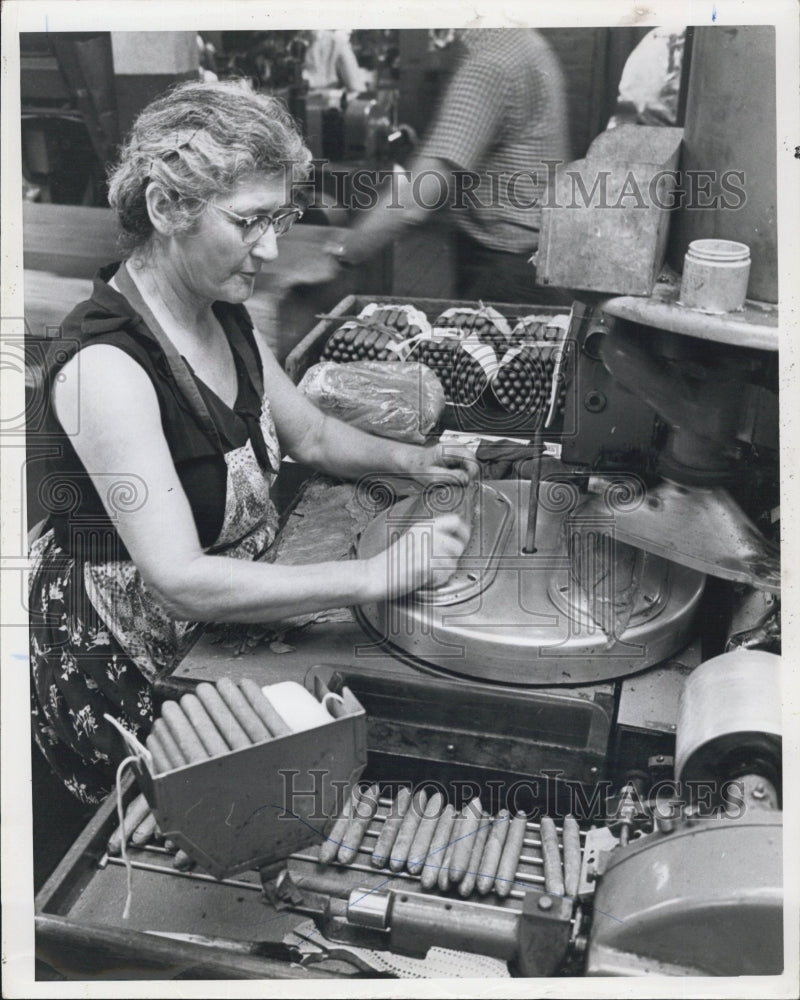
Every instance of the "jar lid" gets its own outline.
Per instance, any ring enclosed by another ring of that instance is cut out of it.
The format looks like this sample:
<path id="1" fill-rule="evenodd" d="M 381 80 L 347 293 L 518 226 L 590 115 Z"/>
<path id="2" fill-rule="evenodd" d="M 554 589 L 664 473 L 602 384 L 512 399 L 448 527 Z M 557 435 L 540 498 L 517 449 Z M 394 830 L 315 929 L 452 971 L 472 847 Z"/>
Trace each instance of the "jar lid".
<path id="1" fill-rule="evenodd" d="M 749 246 L 740 242 L 718 239 L 702 239 L 693 241 L 689 245 L 688 251 L 695 259 L 713 262 L 729 262 L 749 260 L 750 254 Z"/>

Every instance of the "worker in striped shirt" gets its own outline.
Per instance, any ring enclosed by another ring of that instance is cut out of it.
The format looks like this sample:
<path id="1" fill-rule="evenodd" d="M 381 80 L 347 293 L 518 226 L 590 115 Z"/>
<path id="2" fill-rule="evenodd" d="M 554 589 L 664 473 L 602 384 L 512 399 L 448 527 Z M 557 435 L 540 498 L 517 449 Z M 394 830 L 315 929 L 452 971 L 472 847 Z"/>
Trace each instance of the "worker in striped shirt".
<path id="1" fill-rule="evenodd" d="M 330 249 L 342 262 L 354 264 L 369 257 L 398 236 L 405 226 L 423 224 L 432 213 L 448 206 L 457 232 L 458 295 L 462 298 L 520 302 L 567 302 L 571 298 L 561 290 L 537 288 L 531 257 L 536 250 L 547 183 L 557 164 L 570 160 L 565 86 L 559 61 L 542 34 L 532 29 L 462 29 L 456 32 L 457 56 L 454 71 L 421 147 L 406 172 L 396 175 L 390 190 L 384 191 L 377 205 L 361 217 L 342 244 Z"/>

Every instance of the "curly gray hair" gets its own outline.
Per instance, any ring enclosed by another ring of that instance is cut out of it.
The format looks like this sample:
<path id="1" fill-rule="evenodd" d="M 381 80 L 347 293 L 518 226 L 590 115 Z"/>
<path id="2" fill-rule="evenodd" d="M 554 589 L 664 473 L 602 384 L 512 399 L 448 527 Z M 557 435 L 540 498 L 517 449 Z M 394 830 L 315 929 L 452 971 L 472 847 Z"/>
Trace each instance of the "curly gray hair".
<path id="1" fill-rule="evenodd" d="M 148 243 L 154 231 L 147 208 L 145 193 L 150 182 L 156 182 L 171 200 L 174 233 L 192 230 L 210 197 L 230 192 L 242 178 L 258 173 L 273 175 L 284 174 L 289 194 L 292 182 L 306 177 L 311 157 L 295 124 L 284 105 L 274 97 L 253 91 L 245 81 L 191 82 L 178 85 L 148 105 L 137 118 L 122 148 L 118 164 L 109 173 L 109 204 L 116 210 L 121 228 L 120 245 L 126 256 Z"/>

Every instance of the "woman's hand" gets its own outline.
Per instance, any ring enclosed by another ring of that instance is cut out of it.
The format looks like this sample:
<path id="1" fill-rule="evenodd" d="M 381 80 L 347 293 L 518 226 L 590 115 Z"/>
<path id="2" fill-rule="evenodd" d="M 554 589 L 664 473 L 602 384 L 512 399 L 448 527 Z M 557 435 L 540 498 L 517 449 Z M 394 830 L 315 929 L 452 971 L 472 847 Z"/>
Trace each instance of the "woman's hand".
<path id="1" fill-rule="evenodd" d="M 452 512 L 416 522 L 395 542 L 382 552 L 366 561 L 369 590 L 373 599 L 395 598 L 425 586 L 435 588 L 444 585 L 451 577 L 470 538 L 470 528 L 462 518 Z"/>
<path id="2" fill-rule="evenodd" d="M 456 483 L 465 487 L 478 476 L 478 464 L 474 456 L 468 449 L 459 445 L 438 443 L 432 446 L 417 449 L 410 462 L 408 472 L 416 479 L 426 486 L 437 482 Z"/>

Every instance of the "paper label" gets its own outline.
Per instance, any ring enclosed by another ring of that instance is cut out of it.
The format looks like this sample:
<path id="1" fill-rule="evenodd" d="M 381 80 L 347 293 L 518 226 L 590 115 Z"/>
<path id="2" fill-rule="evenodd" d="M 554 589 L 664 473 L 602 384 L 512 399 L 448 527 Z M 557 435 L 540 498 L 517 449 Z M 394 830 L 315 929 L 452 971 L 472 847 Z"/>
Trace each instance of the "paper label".
<path id="1" fill-rule="evenodd" d="M 492 347 L 486 344 L 482 343 L 476 335 L 473 334 L 463 340 L 461 348 L 471 356 L 480 366 L 490 382 L 494 379 L 499 369 L 499 364 L 496 353 Z"/>

